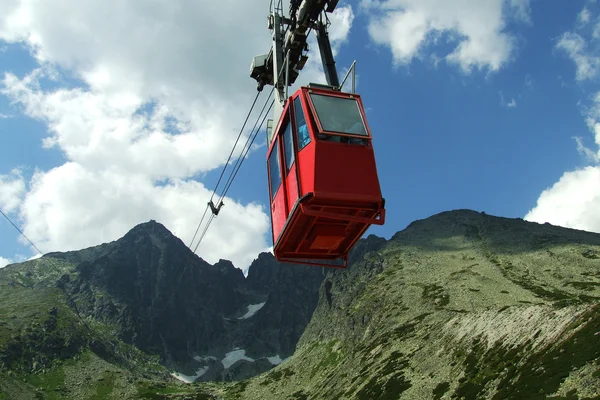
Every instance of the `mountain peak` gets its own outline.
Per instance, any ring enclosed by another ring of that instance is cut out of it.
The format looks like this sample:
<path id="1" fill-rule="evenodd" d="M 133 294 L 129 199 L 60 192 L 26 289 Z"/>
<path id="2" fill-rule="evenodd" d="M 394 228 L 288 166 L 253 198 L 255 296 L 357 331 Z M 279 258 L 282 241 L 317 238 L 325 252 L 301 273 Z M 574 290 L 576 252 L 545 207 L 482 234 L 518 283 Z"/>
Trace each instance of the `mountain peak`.
<path id="1" fill-rule="evenodd" d="M 267 398 L 276 390 L 281 398 L 421 398 L 464 397 L 532 398 L 544 395 L 595 398 L 600 392 L 597 382 L 597 352 L 592 351 L 600 325 L 600 272 L 600 234 L 491 215 L 468 209 L 445 211 L 413 223 L 389 240 L 371 234 L 357 243 L 352 253 L 349 268 L 343 270 L 279 263 L 271 253 L 262 252 L 251 265 L 247 278 L 229 261 L 221 259 L 212 266 L 194 256 L 183 263 L 182 253 L 190 250 L 159 223 L 153 220 L 134 226 L 125 239 L 61 256 L 67 264 L 48 256 L 13 269 L 0 271 L 0 294 L 9 298 L 10 316 L 23 308 L 22 318 L 6 318 L 9 335 L 0 335 L 16 352 L 4 352 L 2 361 L 16 374 L 47 368 L 47 341 L 39 341 L 35 363 L 24 365 L 20 346 L 35 336 L 20 337 L 24 326 L 11 322 L 30 317 L 33 334 L 67 343 L 57 331 L 56 317 L 72 316 L 73 328 L 81 317 L 94 322 L 82 335 L 96 335 L 93 344 L 104 343 L 107 331 L 124 344 L 161 357 L 161 362 L 183 380 L 239 380 L 265 372 L 290 357 L 282 366 L 235 387 L 234 398 Z M 55 283 L 65 296 L 50 296 L 41 291 L 36 306 L 44 314 L 44 329 L 39 329 L 40 316 L 30 312 L 36 290 L 18 290 L 17 286 L 29 287 L 37 280 L 36 289 L 46 290 Z M 121 347 L 110 344 L 100 352 L 122 356 Z M 85 363 L 76 368 L 60 369 L 62 375 L 86 370 Z M 76 351 L 89 345 L 84 341 L 69 341 Z M 127 387 L 125 374 L 114 388 Z M 199 385 L 189 391 L 210 389 Z M 73 355 L 58 348 L 67 359 Z M 62 336 L 74 337 L 69 329 Z M 50 300 L 59 302 L 52 310 Z M 108 380 L 101 373 L 102 386 Z"/>
<path id="2" fill-rule="evenodd" d="M 153 219 L 139 224 L 133 227 L 129 232 L 142 232 L 144 231 L 149 232 L 166 234 L 173 235 L 171 231 L 162 224 Z"/>
<path id="3" fill-rule="evenodd" d="M 173 251 L 178 252 L 183 252 L 190 251 L 182 240 L 176 236 L 164 225 L 154 220 L 149 220 L 148 222 L 140 223 L 134 227 L 121 238 L 118 242 L 130 243 L 132 245 L 141 241 L 150 240 L 155 246 L 174 245 Z"/>

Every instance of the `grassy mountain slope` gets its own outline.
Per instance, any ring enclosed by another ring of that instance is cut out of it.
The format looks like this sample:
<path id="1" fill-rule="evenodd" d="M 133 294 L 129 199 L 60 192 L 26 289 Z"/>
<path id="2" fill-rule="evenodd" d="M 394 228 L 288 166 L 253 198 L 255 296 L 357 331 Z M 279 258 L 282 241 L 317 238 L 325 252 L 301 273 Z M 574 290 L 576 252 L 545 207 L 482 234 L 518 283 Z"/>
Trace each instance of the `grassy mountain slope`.
<path id="1" fill-rule="evenodd" d="M 196 393 L 196 389 L 176 380 L 174 376 L 187 380 L 202 371 L 201 380 L 238 380 L 271 369 L 277 361 L 275 355 L 285 358 L 293 353 L 296 344 L 316 306 L 319 285 L 323 277 L 322 271 L 298 265 L 282 269 L 271 254 L 263 253 L 251 265 L 248 278 L 229 261 L 222 260 L 212 266 L 191 253 L 187 247 L 161 224 L 151 221 L 135 227 L 119 240 L 79 251 L 47 254 L 41 258 L 0 269 L 0 399 L 56 398 L 67 399 L 94 398 L 152 398 L 179 393 Z M 226 364 L 222 362 L 233 349 L 239 349 L 256 362 L 246 359 Z M 251 318 L 242 318 L 250 305 L 264 304 Z"/>
<path id="2" fill-rule="evenodd" d="M 600 398 L 600 235 L 512 219 L 494 217 L 466 210 L 440 214 L 414 223 L 388 241 L 371 236 L 354 250 L 350 268 L 345 271 L 330 270 L 321 287 L 319 303 L 293 357 L 273 370 L 236 386 L 231 393 L 231 398 L 273 399 L 387 399 L 490 398 L 495 399 Z"/>
<path id="3" fill-rule="evenodd" d="M 0 273 L 0 363 L 0 398 L 25 398 L 292 399 L 600 399 L 600 235 L 519 220 L 495 217 L 467 210 L 442 213 L 413 223 L 388 241 L 374 236 L 360 241 L 352 253 L 348 270 L 328 270 L 319 291 L 319 303 L 292 357 L 265 374 L 237 383 L 202 383 L 187 385 L 170 380 L 155 360 L 113 337 L 110 326 L 82 318 L 50 282 L 74 270 L 68 259 L 37 261 Z M 47 278 L 31 283 L 30 268 L 39 268 Z"/>
<path id="4" fill-rule="evenodd" d="M 168 371 L 158 363 L 158 358 L 146 355 L 133 346 L 116 339 L 110 326 L 79 315 L 75 306 L 69 302 L 63 290 L 56 287 L 56 279 L 66 274 L 75 274 L 75 264 L 63 259 L 43 258 L 7 267 L 0 275 L 0 399 L 34 399 L 93 398 L 124 398 L 137 395 L 138 389 L 134 382 L 146 378 L 161 381 L 168 378 Z"/>

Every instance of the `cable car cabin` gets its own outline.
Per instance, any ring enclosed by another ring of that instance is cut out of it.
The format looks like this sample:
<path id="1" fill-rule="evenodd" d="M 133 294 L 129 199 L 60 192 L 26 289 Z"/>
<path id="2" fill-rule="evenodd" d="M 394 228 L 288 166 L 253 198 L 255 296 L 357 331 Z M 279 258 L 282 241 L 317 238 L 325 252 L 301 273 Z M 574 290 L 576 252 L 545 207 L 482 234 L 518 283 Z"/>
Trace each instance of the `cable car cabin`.
<path id="1" fill-rule="evenodd" d="M 385 219 L 384 200 L 381 193 L 370 133 L 360 96 L 311 85 L 302 87 L 287 100 L 274 134 L 270 140 L 267 156 L 274 254 L 279 261 L 346 268 L 348 260 L 348 253 L 371 224 L 383 225 Z"/>

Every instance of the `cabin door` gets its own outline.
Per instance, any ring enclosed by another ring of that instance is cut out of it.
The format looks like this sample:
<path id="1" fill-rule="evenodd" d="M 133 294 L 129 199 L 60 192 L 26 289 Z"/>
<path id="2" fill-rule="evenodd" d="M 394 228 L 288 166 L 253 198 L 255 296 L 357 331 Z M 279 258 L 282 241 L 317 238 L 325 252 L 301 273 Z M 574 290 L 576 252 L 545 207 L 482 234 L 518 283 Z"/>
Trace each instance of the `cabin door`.
<path id="1" fill-rule="evenodd" d="M 281 170 L 282 172 L 281 163 L 280 138 L 276 136 L 274 139 L 274 145 L 269 156 L 268 161 L 269 185 L 271 208 L 271 217 L 273 238 L 273 242 L 276 242 L 286 221 L 285 200 L 285 189 L 282 183 Z"/>
<path id="2" fill-rule="evenodd" d="M 286 113 L 284 123 L 282 127 L 282 136 L 284 157 L 283 158 L 283 174 L 286 185 L 286 220 L 289 216 L 298 198 L 298 184 L 296 167 L 297 169 L 295 138 L 295 131 L 293 127 L 290 111 L 291 106 Z"/>
<path id="3" fill-rule="evenodd" d="M 282 123 L 274 138 L 274 142 L 268 163 L 271 201 L 271 209 L 273 237 L 273 242 L 276 243 L 279 238 L 291 211 L 298 197 L 298 186 L 296 168 L 296 164 L 295 139 L 290 117 L 290 110 L 288 109 L 282 118 Z"/>

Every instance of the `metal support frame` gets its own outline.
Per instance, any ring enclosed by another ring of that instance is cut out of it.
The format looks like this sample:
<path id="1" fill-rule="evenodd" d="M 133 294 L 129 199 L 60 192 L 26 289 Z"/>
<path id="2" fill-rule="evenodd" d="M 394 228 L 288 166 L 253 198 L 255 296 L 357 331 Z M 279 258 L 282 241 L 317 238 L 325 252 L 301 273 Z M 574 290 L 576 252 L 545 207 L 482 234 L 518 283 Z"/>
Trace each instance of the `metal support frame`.
<path id="1" fill-rule="evenodd" d="M 282 114 L 287 92 L 287 80 L 285 82 L 285 89 L 280 79 L 282 74 L 277 73 L 284 68 L 283 33 L 283 7 L 282 0 L 272 1 L 271 16 L 273 21 L 272 34 L 272 49 L 273 55 L 272 59 L 274 75 L 273 78 L 273 83 L 275 90 L 275 102 L 273 110 L 274 119 L 273 126 L 276 127 Z M 273 136 L 271 130 L 271 135 L 268 135 L 268 144 L 270 144 Z M 284 70 L 284 74 L 287 79 L 287 71 Z M 285 65 L 286 70 L 289 65 Z"/>
<path id="2" fill-rule="evenodd" d="M 337 259 L 333 259 L 330 261 L 336 261 L 340 260 L 344 263 L 342 264 L 325 263 L 323 260 L 318 260 L 287 258 L 281 258 L 279 261 L 291 263 L 315 266 L 329 267 L 336 268 L 345 269 L 348 265 L 348 261 L 349 257 L 347 255 Z"/>
<path id="3" fill-rule="evenodd" d="M 286 73 L 285 76 L 285 99 L 289 98 L 288 97 L 289 79 L 289 73 Z M 289 62 L 290 58 L 290 54 L 289 49 L 286 53 L 285 67 L 285 71 L 289 71 L 290 66 Z"/>
<path id="4" fill-rule="evenodd" d="M 317 23 L 317 39 L 320 51 L 322 62 L 327 84 L 334 87 L 338 87 L 340 86 L 334 58 L 326 26 L 320 19 Z"/>
<path id="5" fill-rule="evenodd" d="M 221 209 L 224 204 L 222 200 L 218 206 L 217 205 L 216 207 L 212 200 L 212 198 L 208 203 L 209 207 L 210 206 L 212 213 L 216 216 L 214 217 L 218 216 L 219 213 Z"/>
<path id="6" fill-rule="evenodd" d="M 340 86 L 339 85 L 340 92 L 343 87 L 350 73 L 352 73 L 352 89 L 351 93 L 355 95 L 355 71 L 356 61 L 355 59 L 350 68 L 347 72 Z"/>
<path id="7" fill-rule="evenodd" d="M 301 211 L 305 215 L 336 220 L 350 221 L 365 224 L 370 224 L 383 225 L 385 220 L 385 209 L 381 208 L 374 212 L 372 217 L 362 217 L 357 215 L 339 214 L 324 211 L 320 210 L 325 207 L 320 207 L 306 206 L 302 204 L 300 205 Z"/>
<path id="8" fill-rule="evenodd" d="M 272 48 L 268 54 L 257 56 L 253 59 L 250 76 L 258 81 L 257 89 L 261 91 L 264 85 L 270 84 L 274 86 L 275 98 L 272 127 L 276 128 L 282 115 L 284 105 L 288 97 L 288 88 L 294 83 L 300 71 L 304 66 L 308 56 L 303 53 L 308 51 L 307 36 L 310 29 L 315 29 L 317 33 L 317 39 L 327 83 L 336 88 L 340 87 L 333 54 L 327 31 L 327 24 L 323 23 L 322 13 L 330 13 L 334 11 L 339 0 L 295 0 L 294 6 L 289 8 L 292 14 L 288 17 L 284 16 L 283 0 L 272 0 L 270 4 L 270 14 L 268 20 L 268 27 L 272 32 Z M 270 146 L 273 137 L 272 130 L 267 132 L 267 139 Z"/>

